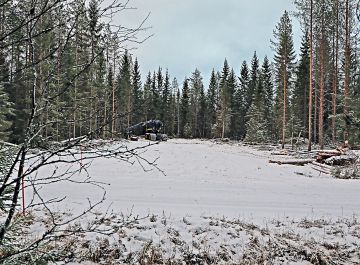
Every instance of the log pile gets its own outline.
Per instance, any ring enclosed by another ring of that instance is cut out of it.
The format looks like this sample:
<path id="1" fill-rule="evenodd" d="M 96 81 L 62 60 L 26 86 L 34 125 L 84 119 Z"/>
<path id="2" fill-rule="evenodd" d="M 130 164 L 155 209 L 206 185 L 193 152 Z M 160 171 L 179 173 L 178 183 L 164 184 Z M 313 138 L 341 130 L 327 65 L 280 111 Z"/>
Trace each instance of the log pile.
<path id="1" fill-rule="evenodd" d="M 354 165 L 358 161 L 358 157 L 351 151 L 347 142 L 344 143 L 344 144 L 335 149 L 325 150 L 313 150 L 309 152 L 304 151 L 300 151 L 295 153 L 290 151 L 283 151 L 270 153 L 274 156 L 281 156 L 288 155 L 304 157 L 305 154 L 306 158 L 288 159 L 270 159 L 268 163 L 275 163 L 279 165 L 287 164 L 292 165 L 303 166 L 310 163 L 312 168 L 322 173 L 332 175 L 336 166 L 345 167 L 350 165 Z"/>

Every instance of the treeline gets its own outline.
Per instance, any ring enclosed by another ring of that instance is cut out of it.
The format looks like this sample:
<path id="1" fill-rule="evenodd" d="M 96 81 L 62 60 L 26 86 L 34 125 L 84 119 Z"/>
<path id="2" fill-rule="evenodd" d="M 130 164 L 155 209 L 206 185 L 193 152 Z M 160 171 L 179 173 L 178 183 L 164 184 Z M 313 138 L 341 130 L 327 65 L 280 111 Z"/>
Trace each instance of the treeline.
<path id="1" fill-rule="evenodd" d="M 292 23 L 289 14 L 285 12 L 276 26 L 271 44 L 275 53 L 273 58 L 258 58 L 255 51 L 251 62 L 244 61 L 239 69 L 233 69 L 225 59 L 222 69 L 212 71 L 209 86 L 205 88 L 201 72 L 197 69 L 181 82 L 171 77 L 168 71 L 160 67 L 155 71 L 147 74 L 142 85 L 138 61 L 122 48 L 124 41 L 133 38 L 135 33 L 130 31 L 123 35 L 120 27 L 116 33 L 102 18 L 102 9 L 98 0 L 84 1 L 70 1 L 42 13 L 41 4 L 32 7 L 30 1 L 8 1 L 0 7 L 1 22 L 0 85 L 0 139 L 18 142 L 24 137 L 30 114 L 34 109 L 33 97 L 42 98 L 36 106 L 36 121 L 38 142 L 67 139 L 90 133 L 91 137 L 102 138 L 120 137 L 125 127 L 150 119 L 161 119 L 164 123 L 164 132 L 172 136 L 211 138 L 215 137 L 239 139 L 251 142 L 275 142 L 279 140 L 284 144 L 290 138 L 310 139 L 309 149 L 312 142 L 319 143 L 321 147 L 326 143 L 348 140 L 355 144 L 360 143 L 360 89 L 359 22 L 355 14 L 356 0 L 295 0 L 297 10 L 296 17 L 301 21 L 303 36 L 300 51 L 296 58 L 293 42 Z M 35 16 L 29 27 L 14 31 L 23 22 L 23 16 Z M 35 85 L 36 95 L 30 94 Z M 50 3 L 64 1 L 46 1 L 46 6 Z"/>

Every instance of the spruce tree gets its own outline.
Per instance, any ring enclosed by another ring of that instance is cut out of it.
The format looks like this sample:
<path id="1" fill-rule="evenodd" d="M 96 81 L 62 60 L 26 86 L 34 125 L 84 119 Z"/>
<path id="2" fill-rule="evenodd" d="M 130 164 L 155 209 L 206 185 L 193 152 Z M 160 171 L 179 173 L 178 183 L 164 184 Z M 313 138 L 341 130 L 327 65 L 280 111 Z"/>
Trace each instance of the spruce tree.
<path id="1" fill-rule="evenodd" d="M 199 133 L 200 133 L 199 137 L 202 138 L 209 137 L 210 128 L 206 126 L 208 125 L 207 119 L 208 121 L 207 110 L 207 103 L 206 96 L 203 85 L 200 92 L 200 96 L 199 101 L 200 102 L 199 107 L 200 105 L 199 112 Z"/>
<path id="2" fill-rule="evenodd" d="M 132 73 L 132 77 L 133 97 L 133 117 L 132 119 L 134 124 L 136 124 L 142 121 L 143 111 L 142 107 L 144 103 L 143 100 L 143 94 L 141 80 L 141 76 L 138 62 L 137 57 L 135 60 L 133 69 Z"/>
<path id="3" fill-rule="evenodd" d="M 190 116 L 191 120 L 192 134 L 193 137 L 199 137 L 201 131 L 199 125 L 200 120 L 199 116 L 200 104 L 200 96 L 201 90 L 205 90 L 204 89 L 201 73 L 198 69 L 195 69 L 190 79 L 190 101 L 191 111 Z"/>
<path id="4" fill-rule="evenodd" d="M 164 133 L 169 133 L 171 126 L 171 111 L 170 107 L 171 101 L 171 90 L 170 77 L 167 69 L 165 75 L 165 76 L 162 93 L 161 113 L 161 114 L 160 118 L 164 125 Z"/>
<path id="5" fill-rule="evenodd" d="M 238 98 L 235 98 L 235 91 L 236 93 L 238 87 L 237 78 L 235 73 L 233 69 L 231 69 L 227 81 L 228 91 L 230 103 L 230 110 L 231 108 L 230 115 L 230 121 L 229 136 L 232 138 L 237 138 L 237 134 L 238 130 L 237 121 L 239 119 L 238 106 L 238 101 L 237 103 Z"/>
<path id="6" fill-rule="evenodd" d="M 183 84 L 181 100 L 180 113 L 180 133 L 181 137 L 183 137 L 187 138 L 191 136 L 191 130 L 190 109 L 190 97 L 189 95 L 190 91 L 189 87 L 188 80 L 186 77 Z"/>
<path id="7" fill-rule="evenodd" d="M 246 124 L 247 130 L 246 136 L 244 140 L 247 142 L 258 143 L 263 143 L 269 140 L 270 133 L 266 116 L 266 107 L 264 103 L 266 95 L 266 91 L 264 87 L 264 83 L 263 74 L 259 73 L 256 90 L 254 92 L 252 103 L 251 107 L 250 107 L 247 115 L 248 121 Z"/>
<path id="8" fill-rule="evenodd" d="M 160 96 L 157 89 L 156 76 L 156 72 L 154 71 L 152 75 L 151 82 L 151 101 L 148 106 L 149 110 L 149 119 L 156 119 L 158 118 L 157 114 L 158 116 L 159 109 L 158 108 L 160 100 Z"/>
<path id="9" fill-rule="evenodd" d="M 282 146 L 284 149 L 288 117 L 289 95 L 290 90 L 294 64 L 295 56 L 293 41 L 292 36 L 292 24 L 289 15 L 287 11 L 285 11 L 274 31 L 274 35 L 275 41 L 272 42 L 275 50 L 275 54 L 274 58 L 275 64 L 276 97 L 276 107 L 275 112 L 278 135 L 281 135 L 282 141 Z"/>
<path id="10" fill-rule="evenodd" d="M 217 123 L 216 128 L 217 126 L 218 135 L 222 138 L 224 138 L 227 134 L 229 130 L 231 113 L 231 100 L 232 96 L 229 85 L 228 84 L 228 78 L 230 73 L 230 69 L 227 60 L 225 59 L 221 75 L 219 87 L 220 91 L 219 96 L 219 107 L 217 113 Z"/>
<path id="11" fill-rule="evenodd" d="M 143 96 L 143 100 L 144 104 L 143 105 L 142 110 L 144 114 L 144 120 L 146 121 L 150 119 L 151 119 L 152 112 L 152 108 L 151 108 L 153 100 L 152 93 L 152 77 L 151 72 L 148 72 L 148 74 L 145 81 L 143 90 L 144 90 Z"/>
<path id="12" fill-rule="evenodd" d="M 264 90 L 265 97 L 264 98 L 265 120 L 267 121 L 267 128 L 269 129 L 270 135 L 269 135 L 271 139 L 273 139 L 274 129 L 274 120 L 273 109 L 274 101 L 273 103 L 274 97 L 274 89 L 272 77 L 272 73 L 270 63 L 266 55 L 265 57 L 261 69 L 263 86 Z"/>
<path id="13" fill-rule="evenodd" d="M 119 113 L 120 117 L 125 117 L 120 120 L 120 128 L 118 128 L 121 132 L 125 128 L 130 126 L 132 121 L 131 119 L 132 115 L 133 107 L 133 88 L 131 82 L 131 75 L 132 71 L 131 66 L 131 58 L 127 50 L 126 50 L 122 57 L 121 62 L 120 69 L 118 77 L 118 105 Z"/>
<path id="14" fill-rule="evenodd" d="M 259 72 L 259 61 L 255 50 L 251 63 L 251 67 L 249 79 L 249 83 L 246 92 L 246 96 L 245 100 L 246 106 L 246 113 L 252 104 L 253 96 L 256 89 L 257 83 L 257 79 Z"/>
<path id="15" fill-rule="evenodd" d="M 298 125 L 301 129 L 303 136 L 307 135 L 308 121 L 308 111 L 309 97 L 308 93 L 310 64 L 309 45 L 308 35 L 306 32 L 303 37 L 300 49 L 300 59 L 296 69 L 296 78 L 292 100 L 291 99 L 292 113 L 293 117 L 298 119 L 300 123 Z"/>
<path id="16" fill-rule="evenodd" d="M 239 119 L 238 124 L 239 122 L 239 136 L 242 140 L 245 136 L 246 132 L 246 123 L 247 119 L 246 116 L 248 109 L 248 101 L 247 103 L 248 96 L 249 84 L 250 80 L 249 71 L 246 61 L 243 61 L 240 72 L 239 82 L 240 82 L 238 91 L 236 93 L 236 98 L 238 103 Z"/>
<path id="17" fill-rule="evenodd" d="M 216 122 L 218 102 L 217 99 L 218 98 L 217 91 L 218 84 L 215 72 L 213 68 L 211 75 L 209 86 L 206 97 L 207 101 L 207 118 L 208 116 L 207 123 L 208 123 L 207 127 L 209 128 L 210 132 L 212 132 L 214 125 L 215 127 Z"/>
<path id="18" fill-rule="evenodd" d="M 175 105 L 176 111 L 175 109 L 176 115 L 176 121 L 174 133 L 177 137 L 180 137 L 180 120 L 181 116 L 180 115 L 181 99 L 181 95 L 178 83 L 176 78 L 174 78 L 172 84 L 172 88 L 174 92 L 175 101 L 176 107 Z"/>

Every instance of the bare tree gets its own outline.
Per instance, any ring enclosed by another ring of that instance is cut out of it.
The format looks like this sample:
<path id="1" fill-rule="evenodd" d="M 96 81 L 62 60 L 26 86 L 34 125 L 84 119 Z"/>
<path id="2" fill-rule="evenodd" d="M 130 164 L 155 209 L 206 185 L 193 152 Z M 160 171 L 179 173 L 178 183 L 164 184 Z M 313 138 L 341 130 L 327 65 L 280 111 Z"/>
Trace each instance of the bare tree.
<path id="1" fill-rule="evenodd" d="M 93 181 L 86 171 L 92 160 L 100 157 L 115 158 L 129 163 L 133 159 L 156 167 L 155 161 L 148 161 L 141 156 L 140 151 L 146 147 L 127 148 L 125 144 L 120 144 L 115 147 L 101 146 L 91 146 L 91 140 L 117 119 L 127 115 L 127 113 L 105 117 L 101 123 L 92 124 L 90 131 L 79 136 L 75 131 L 75 122 L 86 122 L 75 116 L 79 106 L 75 106 L 72 134 L 73 138 L 51 143 L 51 139 L 59 139 L 60 124 L 67 123 L 66 116 L 55 115 L 55 119 L 47 116 L 49 112 L 58 109 L 58 103 L 62 96 L 70 91 L 77 93 L 77 82 L 94 63 L 104 50 L 104 48 L 92 54 L 89 60 L 80 64 L 77 57 L 75 72 L 66 83 L 60 82 L 60 78 L 55 82 L 51 82 L 52 77 L 61 75 L 61 63 L 65 58 L 65 52 L 71 49 L 71 43 L 80 13 L 74 13 L 62 21 L 60 19 L 49 27 L 42 28 L 41 25 L 45 25 L 43 19 L 61 9 L 70 11 L 75 0 L 11 1 L 0 2 L 0 7 L 6 4 L 11 5 L 12 10 L 17 10 L 20 5 L 25 5 L 29 12 L 20 13 L 19 23 L 15 23 L 2 30 L 0 38 L 1 49 L 6 49 L 20 42 L 26 49 L 26 64 L 20 69 L 15 70 L 21 73 L 27 73 L 27 80 L 29 96 L 29 113 L 26 123 L 24 136 L 16 146 L 6 143 L 0 143 L 0 158 L 9 158 L 0 171 L 0 203 L 2 207 L 0 229 L 0 262 L 11 261 L 29 262 L 29 257 L 33 257 L 33 253 L 37 253 L 36 257 L 40 259 L 44 257 L 48 243 L 71 234 L 88 231 L 101 232 L 96 225 L 69 229 L 68 226 L 91 211 L 104 200 L 105 191 L 100 183 Z M 59 220 L 51 206 L 52 204 L 62 202 L 64 198 L 44 199 L 41 193 L 40 186 L 51 185 L 64 181 L 74 183 L 95 185 L 102 190 L 103 196 L 98 201 L 89 203 L 80 214 Z M 49 224 L 41 236 L 19 245 L 15 241 L 19 237 L 16 224 L 19 219 L 17 213 L 21 192 L 21 187 L 25 178 L 25 188 L 31 189 L 33 196 L 31 202 L 27 205 L 28 209 L 36 207 L 42 208 L 50 218 Z M 137 34 L 144 29 L 143 25 L 147 17 L 140 24 L 138 28 L 127 28 L 113 25 L 112 18 L 116 13 L 129 9 L 128 1 L 124 3 L 114 0 L 107 6 L 101 0 L 102 6 L 99 10 L 104 23 L 108 24 L 117 40 L 122 47 L 131 43 L 142 43 L 147 37 L 141 40 L 137 39 Z M 47 34 L 54 34 L 58 39 L 61 30 L 64 38 L 48 49 L 44 50 L 37 45 L 37 40 Z M 54 166 L 53 171 L 41 177 L 36 173 L 42 168 L 49 169 Z M 51 138 L 47 129 L 51 127 L 55 127 L 58 134 Z M 73 178 L 81 171 L 85 173 L 85 177 L 80 181 Z M 86 146 L 90 149 L 83 155 L 82 147 Z M 53 65 L 50 61 L 54 56 L 58 56 Z M 54 90 L 49 83 L 58 85 Z M 40 150 L 32 155 L 34 149 Z M 39 140 L 44 134 L 46 139 Z M 20 32 L 26 32 L 18 38 Z"/>

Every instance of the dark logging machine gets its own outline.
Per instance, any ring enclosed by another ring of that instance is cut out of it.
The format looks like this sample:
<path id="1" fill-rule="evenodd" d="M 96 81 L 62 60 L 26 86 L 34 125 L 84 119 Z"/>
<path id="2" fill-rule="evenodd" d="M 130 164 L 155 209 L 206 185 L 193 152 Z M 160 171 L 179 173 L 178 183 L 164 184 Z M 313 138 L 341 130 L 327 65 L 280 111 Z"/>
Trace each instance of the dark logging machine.
<path id="1" fill-rule="evenodd" d="M 153 141 L 165 141 L 169 140 L 167 135 L 162 133 L 163 123 L 159 120 L 150 120 L 145 122 L 141 122 L 130 127 L 126 128 L 124 134 L 125 138 L 129 139 L 133 141 L 137 141 L 139 136 L 144 136 L 146 140 L 147 139 Z"/>

